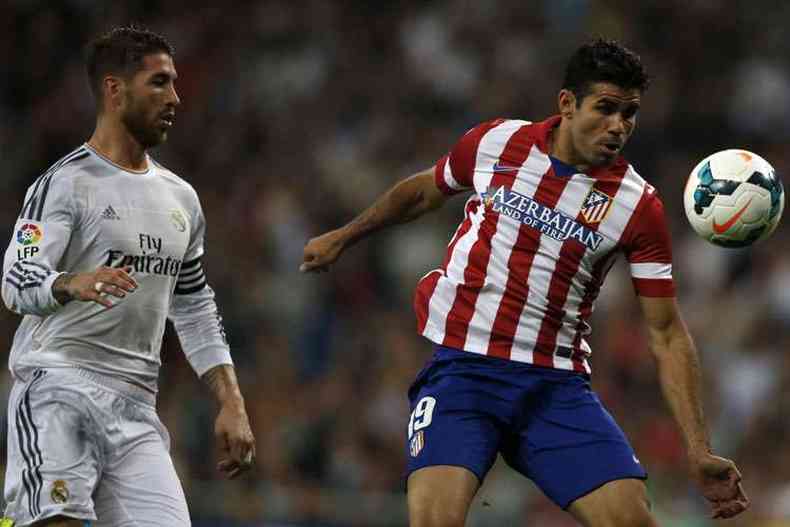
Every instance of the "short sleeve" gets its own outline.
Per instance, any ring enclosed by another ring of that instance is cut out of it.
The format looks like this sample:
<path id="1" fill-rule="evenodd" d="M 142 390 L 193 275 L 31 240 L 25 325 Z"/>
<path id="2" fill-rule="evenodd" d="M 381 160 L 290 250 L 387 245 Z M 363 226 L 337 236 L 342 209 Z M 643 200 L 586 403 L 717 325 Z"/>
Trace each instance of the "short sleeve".
<path id="1" fill-rule="evenodd" d="M 474 173 L 478 148 L 482 138 L 489 130 L 505 121 L 504 119 L 496 119 L 478 125 L 466 132 L 454 146 L 450 152 L 437 161 L 434 174 L 437 187 L 446 195 L 453 195 L 474 187 Z"/>
<path id="2" fill-rule="evenodd" d="M 627 229 L 628 236 L 625 242 L 625 254 L 630 266 L 632 281 L 637 295 L 645 297 L 675 297 L 675 289 L 672 273 L 672 263 L 671 240 L 664 211 L 663 203 L 653 188 L 648 185 Z"/>

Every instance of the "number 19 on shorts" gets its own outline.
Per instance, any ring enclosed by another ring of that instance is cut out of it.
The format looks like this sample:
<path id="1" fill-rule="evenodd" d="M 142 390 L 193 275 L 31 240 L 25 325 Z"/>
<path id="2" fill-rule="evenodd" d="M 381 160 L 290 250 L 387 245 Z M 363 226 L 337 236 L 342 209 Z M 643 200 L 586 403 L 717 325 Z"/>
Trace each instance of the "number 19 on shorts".
<path id="1" fill-rule="evenodd" d="M 436 405 L 436 399 L 430 396 L 426 396 L 419 400 L 411 414 L 408 426 L 408 438 L 411 439 L 415 432 L 428 427 L 431 423 L 434 409 Z"/>

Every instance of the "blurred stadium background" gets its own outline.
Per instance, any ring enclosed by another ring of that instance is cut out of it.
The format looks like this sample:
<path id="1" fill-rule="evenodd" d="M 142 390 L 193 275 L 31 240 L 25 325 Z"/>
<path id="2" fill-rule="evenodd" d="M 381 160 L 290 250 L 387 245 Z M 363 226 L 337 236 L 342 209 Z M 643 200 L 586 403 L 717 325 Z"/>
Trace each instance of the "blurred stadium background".
<path id="1" fill-rule="evenodd" d="M 346 221 L 396 180 L 431 165 L 472 124 L 499 116 L 538 120 L 554 112 L 565 57 L 590 35 L 616 36 L 641 54 L 654 78 L 626 155 L 663 195 L 672 225 L 679 296 L 703 358 L 707 413 L 717 451 L 738 461 L 754 507 L 730 526 L 790 526 L 790 353 L 790 231 L 785 220 L 771 240 L 750 250 L 721 250 L 694 238 L 682 211 L 681 194 L 686 175 L 699 159 L 716 150 L 739 146 L 761 153 L 786 177 L 790 172 L 790 42 L 786 35 L 790 3 L 779 1 L 654 0 L 394 1 L 268 0 L 201 7 L 201 3 L 130 0 L 122 2 L 5 0 L 0 8 L 0 158 L 0 224 L 8 239 L 26 187 L 45 168 L 91 135 L 93 112 L 79 50 L 92 36 L 118 24 L 139 23 L 165 34 L 175 45 L 181 108 L 169 142 L 153 155 L 199 189 L 209 224 L 206 267 L 223 312 L 258 443 L 258 464 L 253 474 L 229 484 L 218 479 L 212 442 L 213 402 L 185 363 L 172 332 L 167 332 L 159 407 L 173 438 L 172 452 L 187 493 L 196 526 L 391 527 L 406 525 L 402 475 L 407 414 L 406 390 L 432 348 L 416 335 L 410 299 L 417 279 L 440 262 L 446 242 L 461 215 L 461 197 L 436 215 L 364 242 L 347 253 L 329 275 L 301 276 L 297 270 L 305 240 Z M 594 317 L 594 386 L 627 433 L 650 473 L 649 488 L 662 526 L 709 526 L 706 508 L 687 479 L 682 444 L 661 398 L 630 284 L 622 265 L 613 270 Z M 475 502 L 469 526 L 528 525 L 546 527 L 575 525 L 526 481 L 498 464 Z M 18 318 L 2 309 L 0 337 L 8 349 Z M 0 391 L 5 399 L 10 379 L 3 370 Z"/>

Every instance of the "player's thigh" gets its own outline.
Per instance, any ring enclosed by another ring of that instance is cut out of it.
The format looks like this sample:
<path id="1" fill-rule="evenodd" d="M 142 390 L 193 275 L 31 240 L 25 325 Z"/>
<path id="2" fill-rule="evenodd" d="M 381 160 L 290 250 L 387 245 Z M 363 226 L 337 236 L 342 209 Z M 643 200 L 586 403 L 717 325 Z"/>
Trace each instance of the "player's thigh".
<path id="1" fill-rule="evenodd" d="M 94 527 L 187 527 L 191 525 L 184 493 L 168 450 L 167 439 L 158 428 L 148 420 L 125 423 L 124 442 L 116 445 L 116 451 L 108 460 L 95 496 L 95 509 L 98 520 Z"/>
<path id="2" fill-rule="evenodd" d="M 84 386 L 71 384 L 39 369 L 27 383 L 15 385 L 9 402 L 7 463 L 5 487 L 6 515 L 20 524 L 27 524 L 61 516 L 77 519 L 95 519 L 92 496 L 98 479 L 100 460 L 96 426 L 91 409 L 90 394 L 86 394 Z"/>
<path id="3" fill-rule="evenodd" d="M 472 498 L 496 459 L 500 444 L 501 425 L 496 416 L 473 402 L 480 398 L 471 396 L 479 387 L 467 386 L 459 379 L 440 378 L 438 382 L 429 383 L 411 397 L 411 414 L 408 428 L 407 447 L 407 481 L 410 527 L 448 527 L 463 524 Z"/>
<path id="4" fill-rule="evenodd" d="M 644 482 L 637 479 L 624 479 L 610 482 L 574 501 L 567 509 L 584 527 L 653 527 L 657 525 L 650 512 L 650 507 Z"/>
<path id="5" fill-rule="evenodd" d="M 455 466 L 430 466 L 412 472 L 407 481 L 409 520 L 410 527 L 463 527 L 471 503 L 480 484 L 477 476 L 466 468 Z"/>
<path id="6" fill-rule="evenodd" d="M 553 502 L 565 509 L 576 500 L 612 481 L 626 479 L 643 479 L 647 476 L 623 432 L 590 389 L 586 378 L 566 372 L 545 372 L 547 377 L 540 405 L 535 405 L 525 408 L 525 419 L 518 431 L 504 438 L 502 454 L 508 464 L 531 479 Z"/>

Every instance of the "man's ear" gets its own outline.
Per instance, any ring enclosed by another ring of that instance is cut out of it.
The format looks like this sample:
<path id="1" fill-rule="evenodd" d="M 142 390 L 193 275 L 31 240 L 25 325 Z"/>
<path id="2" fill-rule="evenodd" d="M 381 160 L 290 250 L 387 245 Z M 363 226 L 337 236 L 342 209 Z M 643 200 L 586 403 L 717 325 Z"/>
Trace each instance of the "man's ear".
<path id="1" fill-rule="evenodd" d="M 116 109 L 122 106 L 124 98 L 125 88 L 125 81 L 120 77 L 113 75 L 106 75 L 102 80 L 102 89 L 105 102 L 105 108 L 109 108 Z"/>
<path id="2" fill-rule="evenodd" d="M 560 114 L 564 118 L 572 118 L 577 108 L 576 103 L 576 97 L 574 93 L 567 89 L 561 89 L 558 95 L 558 105 Z"/>

